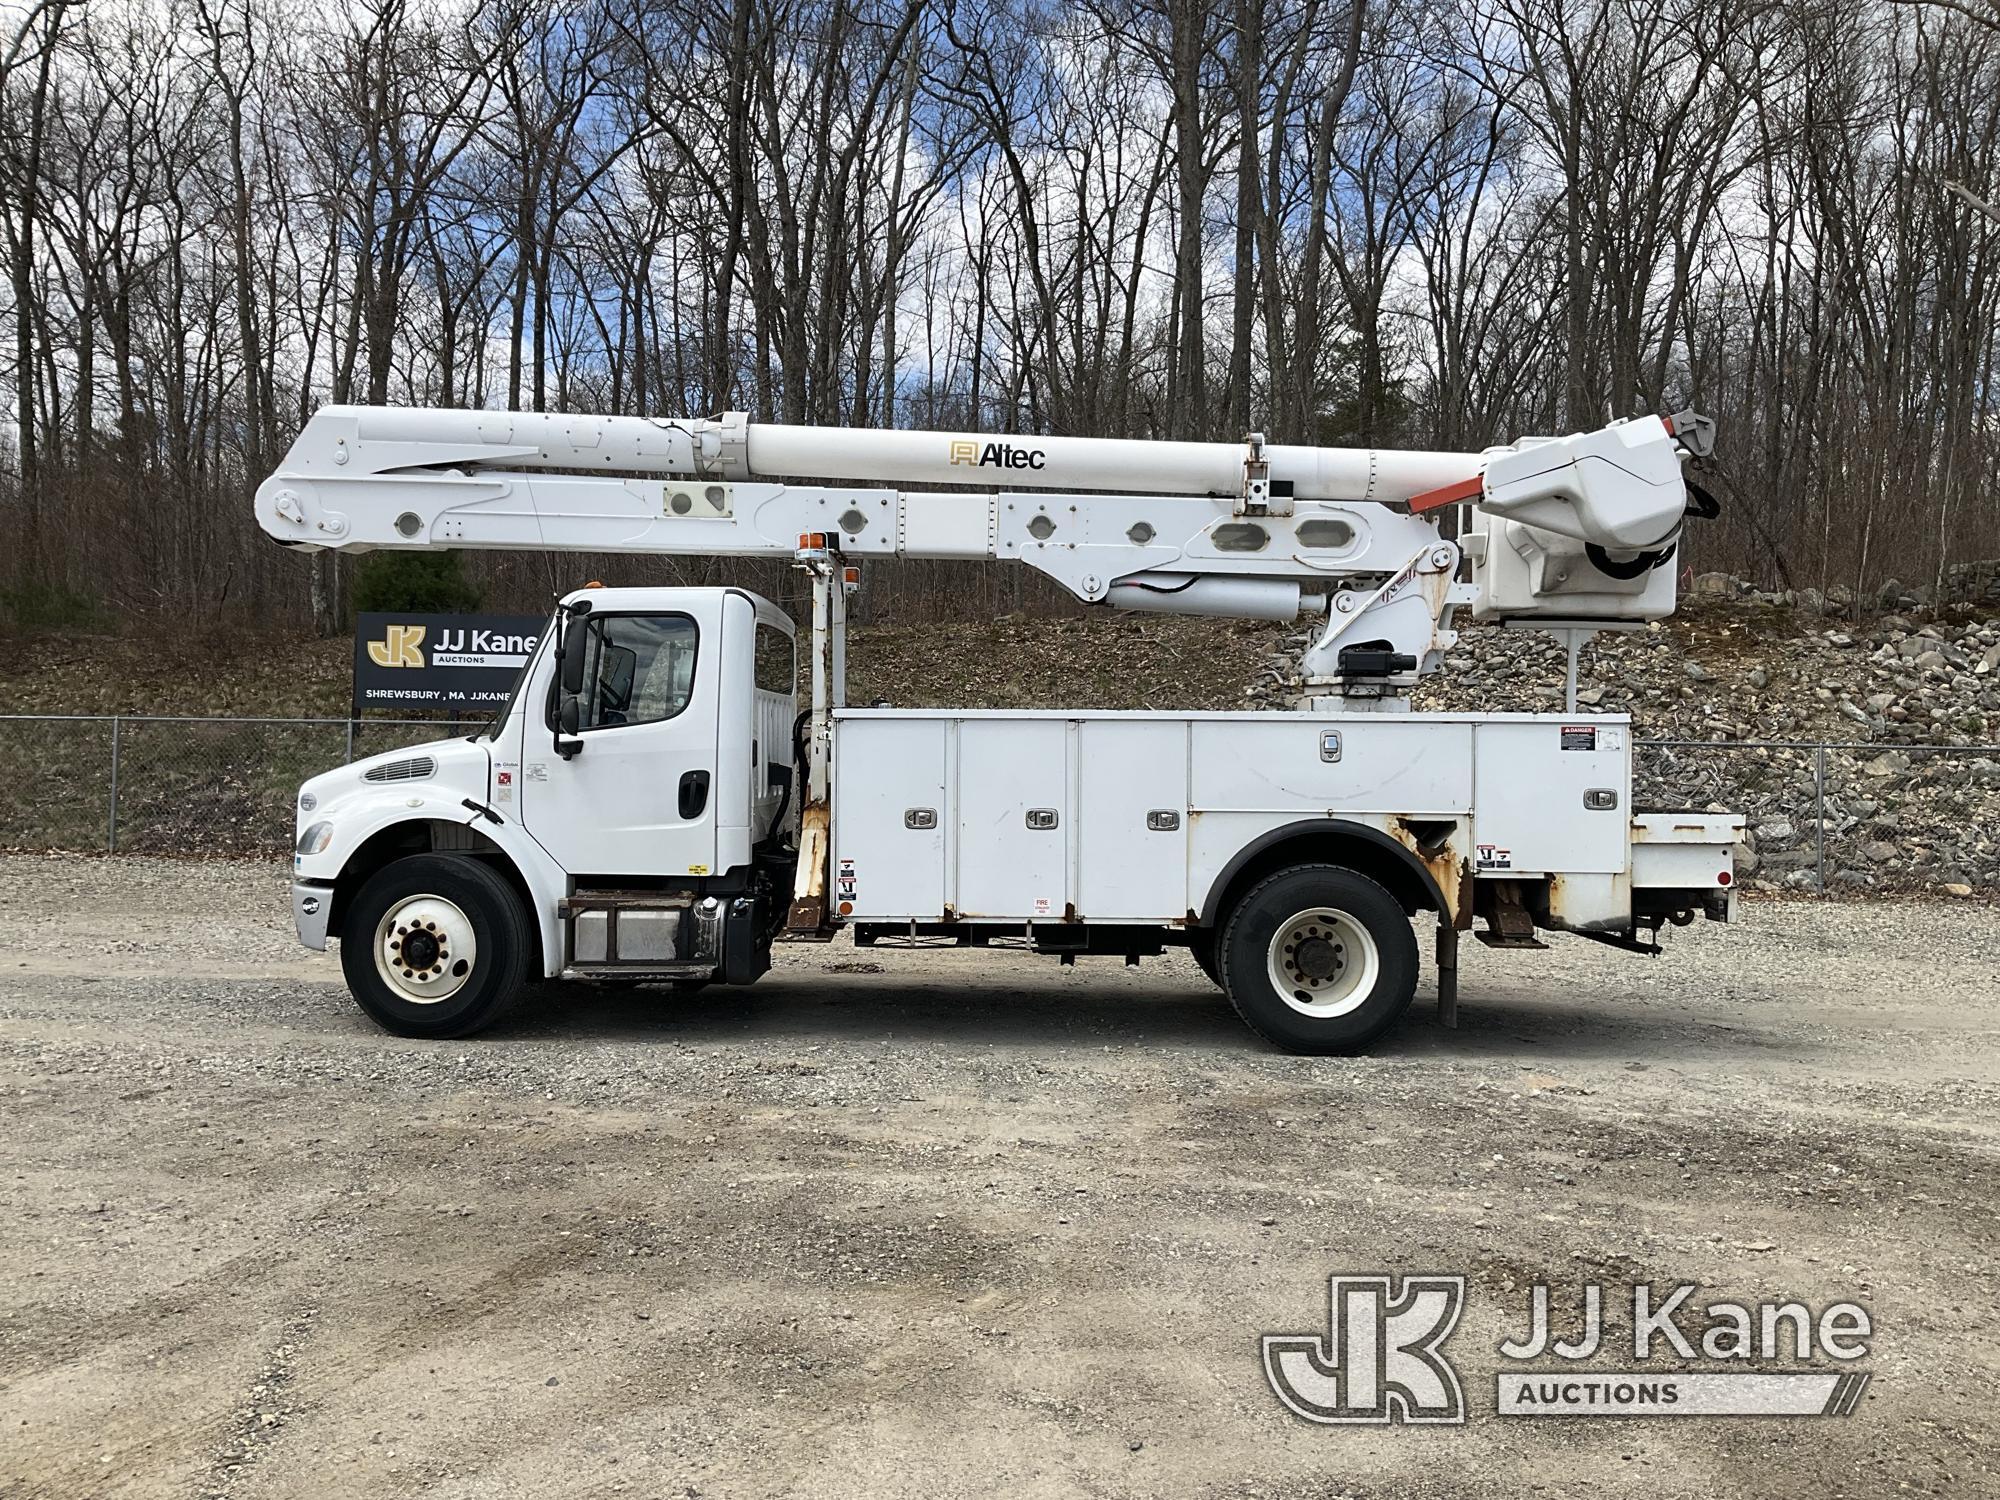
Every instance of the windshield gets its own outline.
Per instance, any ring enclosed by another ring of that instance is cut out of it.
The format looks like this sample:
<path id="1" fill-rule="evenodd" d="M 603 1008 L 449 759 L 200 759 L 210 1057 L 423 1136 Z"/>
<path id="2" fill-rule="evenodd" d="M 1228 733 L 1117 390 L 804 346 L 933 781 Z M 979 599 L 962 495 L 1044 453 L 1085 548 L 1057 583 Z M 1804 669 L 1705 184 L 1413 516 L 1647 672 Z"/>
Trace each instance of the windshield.
<path id="1" fill-rule="evenodd" d="M 488 723 L 470 738 L 494 740 L 509 718 L 542 651 L 546 649 L 557 625 L 552 616 L 550 623 L 545 626 L 536 648 L 514 677 L 506 697 Z"/>

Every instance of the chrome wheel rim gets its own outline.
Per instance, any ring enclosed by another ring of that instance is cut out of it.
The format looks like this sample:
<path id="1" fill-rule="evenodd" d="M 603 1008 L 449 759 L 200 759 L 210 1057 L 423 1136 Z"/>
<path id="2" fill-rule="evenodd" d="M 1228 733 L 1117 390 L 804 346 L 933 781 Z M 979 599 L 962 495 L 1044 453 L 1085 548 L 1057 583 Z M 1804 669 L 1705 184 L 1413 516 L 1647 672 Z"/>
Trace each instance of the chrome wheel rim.
<path id="1" fill-rule="evenodd" d="M 470 979 L 477 963 L 477 943 L 470 920 L 457 904 L 436 895 L 421 894 L 407 897 L 392 906 L 377 925 L 373 954 L 379 975 L 395 997 L 416 1005 L 433 1005 L 453 997 Z"/>
<path id="2" fill-rule="evenodd" d="M 1279 924 L 1267 951 L 1268 979 L 1275 992 L 1289 1008 L 1310 1018 L 1325 1019 L 1348 1014 L 1363 1004 L 1375 988 L 1381 969 L 1379 948 L 1365 927 L 1351 915 L 1335 908 L 1317 907 L 1300 912 Z"/>

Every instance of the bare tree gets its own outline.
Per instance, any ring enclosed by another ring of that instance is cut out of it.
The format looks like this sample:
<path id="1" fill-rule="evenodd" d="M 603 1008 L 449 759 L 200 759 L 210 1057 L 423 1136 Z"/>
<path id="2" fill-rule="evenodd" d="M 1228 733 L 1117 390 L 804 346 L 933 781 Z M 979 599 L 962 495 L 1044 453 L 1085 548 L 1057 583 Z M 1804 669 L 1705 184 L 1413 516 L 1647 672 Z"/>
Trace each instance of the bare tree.
<path id="1" fill-rule="evenodd" d="M 1725 519 L 1691 539 L 1705 565 L 1740 567 L 1807 591 L 1871 593 L 1890 572 L 1942 592 L 2000 522 L 2000 62 L 1988 0 L 1663 0 L 639 0 L 373 0 L 329 13 L 282 0 L 30 0 L 0 40 L 0 408 L 0 600 L 83 598 L 127 614 L 244 608 L 336 630 L 346 609 L 343 565 L 265 547 L 246 499 L 316 403 L 329 399 L 663 412 L 742 406 L 765 418 L 1131 434 L 1436 445 L 1460 448 L 1690 401 L 1719 415 Z M 1020 579 L 911 567 L 872 578 L 870 609 L 993 612 L 1037 601 Z M 535 596 L 573 567 L 547 557 L 474 562 L 502 595 Z M 704 565 L 658 563 L 658 576 L 708 577 Z"/>

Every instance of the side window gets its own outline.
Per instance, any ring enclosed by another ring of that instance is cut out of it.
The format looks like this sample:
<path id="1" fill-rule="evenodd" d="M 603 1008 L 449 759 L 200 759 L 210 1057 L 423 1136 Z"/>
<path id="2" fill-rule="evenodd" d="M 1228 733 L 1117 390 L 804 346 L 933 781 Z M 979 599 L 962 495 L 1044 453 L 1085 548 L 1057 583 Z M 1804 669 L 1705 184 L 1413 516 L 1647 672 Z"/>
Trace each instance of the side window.
<path id="1" fill-rule="evenodd" d="M 584 689 L 580 696 L 578 723 L 581 730 L 651 723 L 673 718 L 686 708 L 692 693 L 698 641 L 698 627 L 684 615 L 612 616 L 590 618 L 571 648 L 585 651 Z"/>
<path id="2" fill-rule="evenodd" d="M 761 690 L 790 696 L 796 691 L 796 669 L 793 638 L 774 626 L 761 622 L 756 626 L 754 675 L 756 687 Z"/>

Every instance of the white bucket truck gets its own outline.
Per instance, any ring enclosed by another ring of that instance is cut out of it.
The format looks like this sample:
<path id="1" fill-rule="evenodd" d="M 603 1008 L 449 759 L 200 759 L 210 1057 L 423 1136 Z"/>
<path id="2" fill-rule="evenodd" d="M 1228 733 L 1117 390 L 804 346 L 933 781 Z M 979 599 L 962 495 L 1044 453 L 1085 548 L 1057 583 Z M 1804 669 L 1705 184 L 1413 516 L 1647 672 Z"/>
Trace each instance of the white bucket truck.
<path id="1" fill-rule="evenodd" d="M 1141 957 L 1184 945 L 1252 1027 L 1275 1044 L 1305 1053 L 1363 1049 L 1409 1005 L 1420 975 L 1415 916 L 1434 918 L 1440 1010 L 1453 1019 L 1460 932 L 1503 946 L 1542 946 L 1537 932 L 1572 932 L 1650 953 L 1662 923 L 1731 916 L 1735 816 L 1634 812 L 1630 722 L 1574 712 L 1576 650 L 1589 634 L 1670 614 L 1680 527 L 1709 503 L 1682 469 L 1709 446 L 1706 420 L 1688 413 L 1468 454 L 1310 448 L 803 428 L 757 423 L 334 406 L 320 410 L 256 498 L 259 523 L 281 544 L 333 548 L 493 548 L 790 558 L 812 578 L 812 616 L 803 633 L 772 603 L 735 588 L 588 588 L 569 593 L 489 731 L 360 761 L 309 780 L 300 793 L 293 902 L 301 939 L 315 949 L 337 936 L 353 996 L 385 1028 L 428 1038 L 475 1032 L 536 977 L 691 986 L 755 981 L 778 941 L 1015 940 L 1057 956 Z M 845 603 L 864 560 L 889 556 L 994 560 L 1037 567 L 1091 605 L 1318 623 L 1298 712 L 913 711 L 845 705 Z M 1411 713 L 1407 693 L 1452 644 L 1455 610 L 1559 634 L 1571 648 L 1568 713 Z M 797 640 L 809 656 L 810 703 L 799 711 Z"/>

